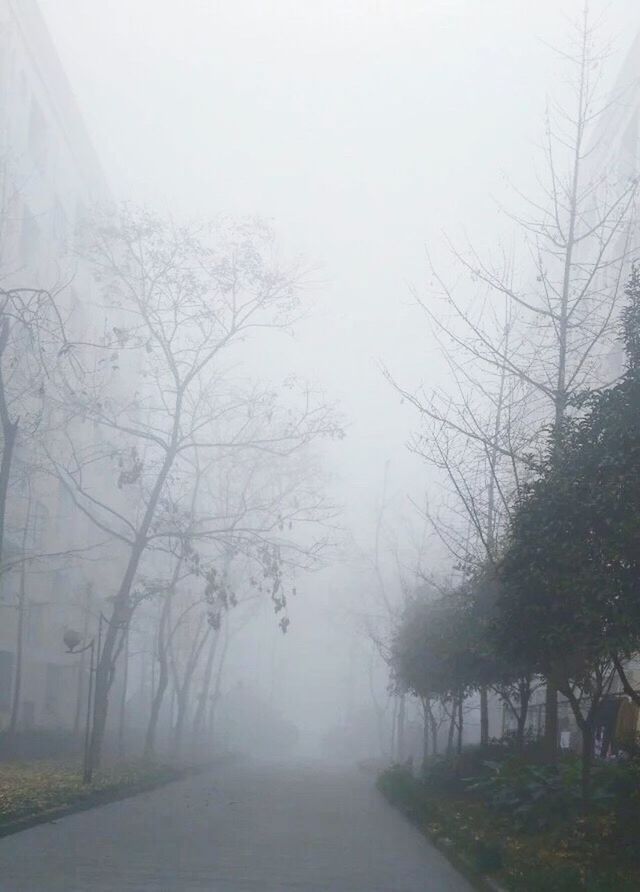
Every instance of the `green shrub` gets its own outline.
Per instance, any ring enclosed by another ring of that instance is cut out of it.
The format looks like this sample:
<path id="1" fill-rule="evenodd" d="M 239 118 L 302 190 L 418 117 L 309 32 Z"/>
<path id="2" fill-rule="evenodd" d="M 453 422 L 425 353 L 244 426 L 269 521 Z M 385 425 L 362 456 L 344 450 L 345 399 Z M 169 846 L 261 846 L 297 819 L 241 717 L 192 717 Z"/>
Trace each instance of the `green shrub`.
<path id="1" fill-rule="evenodd" d="M 494 843 L 488 843 L 480 839 L 476 844 L 473 854 L 475 869 L 482 874 L 492 874 L 497 872 L 503 868 L 503 858 L 500 846 Z"/>
<path id="2" fill-rule="evenodd" d="M 377 787 L 388 800 L 392 804 L 413 819 L 424 817 L 427 810 L 427 806 L 424 788 L 422 783 L 416 779 L 407 767 L 400 765 L 394 765 L 380 774 L 377 783 Z"/>
<path id="3" fill-rule="evenodd" d="M 466 786 L 465 779 L 482 771 L 482 767 L 487 751 L 476 748 L 464 749 L 461 754 L 444 755 L 432 756 L 423 770 L 422 779 L 426 787 L 434 792 L 464 793 Z"/>
<path id="4" fill-rule="evenodd" d="M 521 892 L 579 892 L 585 888 L 581 871 L 577 865 L 571 863 L 563 864 L 554 863 L 547 865 L 537 862 L 525 867 L 518 876 L 516 888 Z"/>
<path id="5" fill-rule="evenodd" d="M 505 759 L 487 760 L 487 748 L 464 751 L 460 757 L 431 757 L 421 778 L 416 778 L 406 766 L 395 765 L 378 776 L 378 787 L 389 801 L 432 836 L 449 839 L 455 851 L 468 856 L 479 874 L 497 874 L 512 892 L 637 892 L 640 888 L 640 847 L 636 841 L 640 819 L 640 759 L 595 763 L 592 776 L 592 806 L 586 813 L 582 801 L 580 760 L 574 756 L 563 759 L 557 767 L 531 763 L 526 754 L 508 755 Z"/>
<path id="6" fill-rule="evenodd" d="M 483 800 L 489 808 L 510 814 L 517 828 L 531 832 L 544 830 L 566 821 L 581 809 L 580 763 L 574 760 L 555 766 L 544 766 L 528 764 L 517 756 L 500 763 L 484 762 L 485 771 L 481 776 L 468 779 L 468 789 Z M 596 797 L 609 794 L 593 791 Z"/>

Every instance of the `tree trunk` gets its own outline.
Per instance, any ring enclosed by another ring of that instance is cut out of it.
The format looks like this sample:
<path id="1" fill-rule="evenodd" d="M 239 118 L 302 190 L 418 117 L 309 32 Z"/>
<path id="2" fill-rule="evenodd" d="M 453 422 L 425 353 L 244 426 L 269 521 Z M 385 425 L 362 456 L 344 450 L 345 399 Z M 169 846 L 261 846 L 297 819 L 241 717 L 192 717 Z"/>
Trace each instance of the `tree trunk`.
<path id="1" fill-rule="evenodd" d="M 623 687 L 624 692 L 627 694 L 636 705 L 640 706 L 640 692 L 634 689 L 630 682 L 620 658 L 616 656 L 613 659 L 613 663 Z"/>
<path id="2" fill-rule="evenodd" d="M 456 723 L 456 702 L 454 698 L 451 707 L 451 715 L 448 733 L 446 752 L 450 756 L 453 752 L 453 746 Z"/>
<path id="3" fill-rule="evenodd" d="M 517 722 L 516 739 L 516 746 L 519 753 L 524 752 L 526 724 L 531 693 L 530 683 L 527 681 L 520 686 L 520 707 L 516 717 Z"/>
<path id="4" fill-rule="evenodd" d="M 87 651 L 83 650 L 80 659 L 76 697 L 76 702 L 73 729 L 74 736 L 78 737 L 80 733 L 84 698 L 86 657 Z M 86 587 L 85 594 L 85 601 L 82 638 L 83 642 L 87 642 L 88 638 L 90 610 L 92 591 L 92 586 L 90 582 Z M 89 685 L 87 685 L 87 693 L 89 689 Z"/>
<path id="5" fill-rule="evenodd" d="M 156 689 L 153 699 L 145 737 L 144 752 L 144 758 L 151 758 L 155 753 L 156 743 L 157 727 L 163 701 L 168 685 L 169 677 L 168 666 L 166 658 L 160 662 L 158 683 Z"/>
<path id="6" fill-rule="evenodd" d="M 521 754 L 524 750 L 525 737 L 526 717 L 526 712 L 521 708 L 517 715 L 516 742 L 516 749 Z"/>
<path id="7" fill-rule="evenodd" d="M 397 725 L 397 762 L 402 763 L 405 758 L 405 730 L 406 708 L 405 696 L 404 694 L 399 697 L 399 703 Z"/>
<path id="8" fill-rule="evenodd" d="M 90 762 L 93 768 L 99 768 L 101 758 L 109 704 L 109 694 L 113 681 L 118 632 L 129 624 L 130 612 L 128 605 L 130 591 L 144 548 L 143 542 L 138 542 L 132 551 L 119 591 L 114 601 L 111 616 L 107 620 L 102 650 L 98 657 L 95 678 L 93 719 L 90 748 Z"/>
<path id="9" fill-rule="evenodd" d="M 487 689 L 484 685 L 480 690 L 480 743 L 482 747 L 488 747 L 489 743 L 489 726 L 488 703 L 488 694 Z"/>
<path id="10" fill-rule="evenodd" d="M 223 671 L 230 641 L 228 624 L 225 621 L 224 632 L 224 638 L 223 645 L 218 664 L 213 694 L 211 695 L 209 703 L 208 726 L 208 736 L 209 744 L 214 750 L 215 720 L 215 713 L 221 694 L 221 690 Z"/>
<path id="11" fill-rule="evenodd" d="M 184 687 L 181 691 L 177 692 L 177 707 L 176 722 L 173 731 L 173 756 L 177 759 L 181 757 L 184 726 L 189 700 L 189 686 L 186 682 Z"/>
<path id="12" fill-rule="evenodd" d="M 114 600 L 111 615 L 107 622 L 107 628 L 101 653 L 96 668 L 93 719 L 90 748 L 90 762 L 93 767 L 99 767 L 109 706 L 109 694 L 113 680 L 118 631 L 128 628 L 132 613 L 130 602 L 131 589 L 143 554 L 147 545 L 147 536 L 152 523 L 165 482 L 175 459 L 179 426 L 181 395 L 178 394 L 173 426 L 172 445 L 166 454 L 153 486 L 141 523 L 136 535 L 122 580 Z"/>
<path id="13" fill-rule="evenodd" d="M 118 753 L 120 760 L 124 759 L 125 754 L 126 708 L 129 666 L 129 632 L 128 629 L 125 635 L 124 651 L 123 679 L 120 708 L 118 735 Z"/>
<path id="14" fill-rule="evenodd" d="M 20 589 L 17 609 L 18 613 L 16 643 L 16 654 L 14 684 L 10 720 L 8 728 L 8 736 L 12 746 L 18 727 L 21 697 L 24 639 L 24 626 L 26 606 L 26 584 L 25 580 L 26 572 L 25 563 L 23 559 L 20 574 Z"/>
<path id="15" fill-rule="evenodd" d="M 422 767 L 423 773 L 426 773 L 428 765 L 430 736 L 430 714 L 429 703 L 427 699 L 423 699 L 422 703 L 423 707 L 423 744 Z"/>
<path id="16" fill-rule="evenodd" d="M 593 723 L 587 720 L 581 730 L 582 734 L 581 775 L 581 783 L 583 804 L 585 809 L 589 808 L 591 793 L 591 776 L 594 752 L 594 734 Z"/>
<path id="17" fill-rule="evenodd" d="M 397 722 L 398 702 L 398 698 L 394 696 L 393 699 L 392 720 L 391 725 L 391 738 L 390 743 L 391 761 L 396 763 L 396 730 Z"/>
<path id="18" fill-rule="evenodd" d="M 212 626 L 208 625 L 202 637 L 194 646 L 189 657 L 181 687 L 176 687 L 177 703 L 177 713 L 173 739 L 173 751 L 176 758 L 181 756 L 185 721 L 187 716 L 190 698 L 191 684 L 200 655 L 211 631 Z"/>
<path id="19" fill-rule="evenodd" d="M 215 714 L 217 703 L 217 699 L 214 693 L 209 700 L 207 722 L 207 735 L 212 751 L 215 751 L 215 742 L 214 738 L 215 732 Z"/>
<path id="20" fill-rule="evenodd" d="M 431 730 L 432 740 L 432 752 L 434 756 L 438 754 L 438 729 L 437 724 L 430 704 L 429 706 L 429 713 Z"/>
<path id="21" fill-rule="evenodd" d="M 562 448 L 562 434 L 568 398 L 567 387 L 567 363 L 569 347 L 569 305 L 572 283 L 573 258 L 575 247 L 576 230 L 578 210 L 582 155 L 582 146 L 586 121 L 584 107 L 584 93 L 586 86 L 586 21 L 585 26 L 579 98 L 578 114 L 576 122 L 576 135 L 573 153 L 573 165 L 571 191 L 569 197 L 569 220 L 563 262 L 564 266 L 559 318 L 557 324 L 558 350 L 558 361 L 554 404 L 555 412 L 553 434 L 553 444 L 554 456 L 556 461 Z M 545 701 L 545 725 L 544 746 L 547 759 L 554 764 L 557 760 L 558 748 L 558 692 L 555 679 L 547 678 Z"/>
<path id="22" fill-rule="evenodd" d="M 206 712 L 206 705 L 208 701 L 213 675 L 213 669 L 217 647 L 219 640 L 219 629 L 212 638 L 209 647 L 202 683 L 202 687 L 198 699 L 193 721 L 193 737 L 195 746 L 201 737 L 204 729 Z"/>
<path id="23" fill-rule="evenodd" d="M 457 752 L 458 756 L 462 754 L 463 734 L 463 710 L 464 698 L 461 692 L 458 699 L 458 719 Z"/>
<path id="24" fill-rule="evenodd" d="M 155 752 L 157 728 L 162 705 L 169 681 L 169 670 L 167 648 L 166 631 L 170 615 L 171 595 L 167 593 L 161 614 L 157 642 L 157 655 L 159 666 L 159 674 L 152 701 L 150 714 L 145 737 L 144 752 L 144 758 L 151 758 Z"/>
<path id="25" fill-rule="evenodd" d="M 549 679 L 547 679 L 545 698 L 545 718 L 544 741 L 544 749 L 547 760 L 553 764 L 557 761 L 558 727 L 558 693 L 556 685 Z"/>

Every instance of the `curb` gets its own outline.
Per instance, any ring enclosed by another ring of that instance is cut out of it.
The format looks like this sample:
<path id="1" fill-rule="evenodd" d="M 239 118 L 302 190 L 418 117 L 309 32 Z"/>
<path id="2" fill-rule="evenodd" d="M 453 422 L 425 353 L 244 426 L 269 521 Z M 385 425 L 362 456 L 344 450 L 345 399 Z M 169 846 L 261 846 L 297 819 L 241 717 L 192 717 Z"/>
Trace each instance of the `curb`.
<path id="1" fill-rule="evenodd" d="M 479 874 L 470 860 L 464 855 L 455 850 L 450 840 L 431 835 L 423 829 L 418 828 L 424 836 L 449 862 L 455 868 L 480 892 L 508 892 L 508 890 L 491 877 L 485 874 Z"/>
<path id="2" fill-rule="evenodd" d="M 86 798 L 39 812 L 5 823 L 0 823 L 0 838 L 8 836 L 26 830 L 43 823 L 55 823 L 58 819 L 115 802 L 131 798 L 208 770 L 212 765 L 207 765 L 176 769 L 172 775 L 132 786 L 101 790 L 97 790 Z"/>
<path id="3" fill-rule="evenodd" d="M 479 892 L 508 892 L 508 890 L 491 877 L 485 874 L 480 874 L 466 855 L 456 851 L 451 840 L 445 837 L 439 837 L 431 834 L 422 826 L 413 821 L 409 815 L 395 806 L 379 791 L 385 802 L 401 814 L 433 847 L 437 849 L 456 870 Z"/>

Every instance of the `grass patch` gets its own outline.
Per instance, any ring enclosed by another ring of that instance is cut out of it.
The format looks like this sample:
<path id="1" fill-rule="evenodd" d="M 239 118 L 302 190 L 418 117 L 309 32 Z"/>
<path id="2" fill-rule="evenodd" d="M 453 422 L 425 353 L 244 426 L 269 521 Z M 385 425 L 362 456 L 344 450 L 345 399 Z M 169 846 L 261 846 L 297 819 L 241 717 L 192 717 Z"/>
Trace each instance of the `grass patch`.
<path id="1" fill-rule="evenodd" d="M 124 763 L 96 772 L 92 785 L 83 785 L 82 772 L 77 768 L 49 762 L 8 762 L 0 765 L 0 829 L 25 819 L 57 809 L 78 808 L 103 801 L 179 778 L 183 772 L 169 766 L 147 762 Z"/>
<path id="2" fill-rule="evenodd" d="M 378 787 L 388 800 L 402 811 L 429 836 L 441 841 L 448 840 L 453 850 L 471 863 L 478 874 L 491 875 L 511 892 L 634 892 L 640 889 L 640 857 L 636 836 L 640 820 L 639 765 L 632 764 L 603 767 L 598 776 L 598 793 L 587 816 L 574 790 L 575 767 L 569 761 L 554 774 L 533 766 L 509 763 L 499 772 L 493 763 L 472 779 L 462 769 L 475 766 L 438 760 L 424 778 L 416 778 L 404 767 L 395 766 L 379 775 Z"/>

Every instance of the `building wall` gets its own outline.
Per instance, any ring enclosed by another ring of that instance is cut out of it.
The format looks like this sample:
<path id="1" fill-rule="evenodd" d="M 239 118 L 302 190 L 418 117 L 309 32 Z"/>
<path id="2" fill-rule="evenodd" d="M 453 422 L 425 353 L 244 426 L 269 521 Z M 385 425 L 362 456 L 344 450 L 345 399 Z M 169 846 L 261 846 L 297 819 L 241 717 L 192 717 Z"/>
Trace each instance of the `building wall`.
<path id="1" fill-rule="evenodd" d="M 83 219 L 94 206 L 109 201 L 108 187 L 65 74 L 35 0 L 0 0 L 0 286 L 42 287 L 58 292 L 58 302 L 76 330 L 101 325 L 95 314 L 95 286 L 89 274 L 74 255 L 76 232 Z M 27 607 L 24 616 L 24 659 L 20 716 L 23 727 L 71 728 L 75 722 L 80 682 L 86 691 L 86 660 L 65 654 L 62 639 L 64 629 L 72 626 L 89 635 L 94 633 L 102 597 L 112 589 L 95 593 L 87 611 L 87 587 L 94 579 L 104 584 L 114 575 L 114 568 L 68 557 L 30 562 L 23 567 Z M 21 551 L 20 533 L 30 495 L 31 522 L 27 550 L 47 555 L 61 551 L 69 541 L 77 548 L 90 541 L 92 531 L 71 504 L 64 488 L 52 476 L 31 474 L 29 478 L 14 481 L 10 495 L 8 535 L 14 554 Z M 15 675 L 18 613 L 15 600 L 22 583 L 20 568 L 2 576 L 0 606 L 0 726 L 7 724 Z M 27 456 L 28 443 L 16 455 L 16 469 Z"/>

